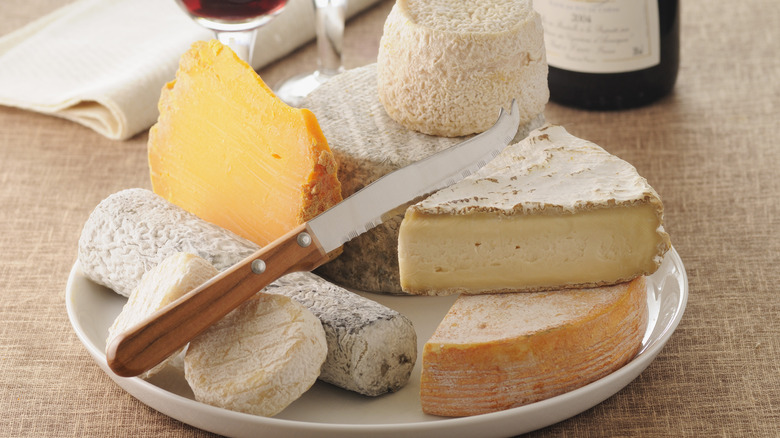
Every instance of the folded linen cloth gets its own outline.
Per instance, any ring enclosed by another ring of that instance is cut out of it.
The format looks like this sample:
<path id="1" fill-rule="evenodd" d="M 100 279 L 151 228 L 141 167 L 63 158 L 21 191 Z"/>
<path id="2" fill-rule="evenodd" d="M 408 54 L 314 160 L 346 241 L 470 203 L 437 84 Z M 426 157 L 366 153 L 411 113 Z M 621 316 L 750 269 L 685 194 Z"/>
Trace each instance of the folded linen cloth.
<path id="1" fill-rule="evenodd" d="M 162 85 L 174 78 L 179 58 L 194 41 L 214 38 L 213 33 L 193 22 L 174 0 L 79 0 L 0 38 L 0 104 L 59 116 L 82 124 L 112 139 L 126 139 L 152 125 L 158 116 L 157 103 Z M 313 0 L 289 0 L 285 9 L 274 19 L 259 29 L 252 65 L 256 69 L 284 56 L 314 37 Z M 349 0 L 347 16 L 353 15 L 377 0 Z"/>

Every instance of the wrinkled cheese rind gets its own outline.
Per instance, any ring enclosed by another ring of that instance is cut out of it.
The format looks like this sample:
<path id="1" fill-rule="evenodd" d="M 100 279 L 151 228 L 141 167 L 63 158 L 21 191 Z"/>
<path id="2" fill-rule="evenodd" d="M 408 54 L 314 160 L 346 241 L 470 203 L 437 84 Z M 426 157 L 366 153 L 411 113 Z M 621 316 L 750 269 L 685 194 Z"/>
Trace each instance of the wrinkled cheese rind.
<path id="1" fill-rule="evenodd" d="M 398 251 L 401 286 L 409 293 L 430 295 L 551 290 L 566 288 L 602 286 L 626 281 L 655 272 L 670 247 L 670 240 L 663 227 L 663 206 L 656 192 L 633 166 L 592 143 L 572 136 L 559 126 L 548 125 L 534 131 L 525 140 L 509 146 L 497 157 L 468 178 L 435 193 L 409 208 L 401 225 Z"/>
<path id="2" fill-rule="evenodd" d="M 611 373 L 630 361 L 640 350 L 648 319 L 645 276 L 630 282 L 608 287 L 547 292 L 475 295 L 461 295 L 423 348 L 421 384 L 421 400 L 423 411 L 429 414 L 444 416 L 467 416 L 499 411 L 539 401 L 574 390 Z"/>
<path id="3" fill-rule="evenodd" d="M 262 416 L 274 416 L 297 399 L 315 383 L 327 353 L 325 334 L 319 319 L 300 304 L 285 296 L 272 294 L 258 293 L 191 341 L 184 359 L 185 377 L 198 401 L 231 410 Z"/>
<path id="4" fill-rule="evenodd" d="M 407 128 L 428 134 L 453 137 L 482 132 L 495 122 L 494 108 L 498 105 L 508 107 L 513 99 L 518 101 L 521 123 L 527 123 L 542 112 L 549 98 L 547 82 L 547 67 L 541 18 L 534 10 L 530 0 L 473 0 L 454 2 L 447 0 L 398 0 L 385 21 L 377 59 L 379 97 L 390 117 Z"/>
<path id="5" fill-rule="evenodd" d="M 292 108 L 277 98 L 252 68 L 219 41 L 197 42 L 182 56 L 176 78 L 162 89 L 159 104 L 160 115 L 156 124 L 149 130 L 148 157 L 153 192 L 205 220 L 218 225 L 260 245 L 266 245 L 296 226 L 341 201 L 340 185 L 337 176 L 337 166 L 315 117 L 309 110 Z"/>
<path id="6" fill-rule="evenodd" d="M 144 274 L 140 282 L 132 292 L 122 310 L 110 328 L 106 342 L 107 347 L 120 334 L 145 319 L 156 311 L 164 307 L 218 274 L 217 270 L 208 261 L 192 254 L 182 253 L 174 253 L 152 269 Z M 145 379 L 154 375 L 174 361 L 183 349 L 167 358 L 161 363 L 138 376 Z"/>
<path id="7" fill-rule="evenodd" d="M 259 249 L 257 245 L 230 232 L 196 217 L 148 190 L 135 188 L 114 193 L 100 203 L 88 218 L 79 241 L 79 265 L 87 277 L 120 293 L 136 289 L 145 272 L 155 268 L 167 257 L 179 252 L 197 254 L 221 271 L 246 258 Z M 321 380 L 366 395 L 377 395 L 385 391 L 393 391 L 406 384 L 416 359 L 416 336 L 411 321 L 399 313 L 323 280 L 309 272 L 289 274 L 268 287 L 274 293 L 288 296 L 301 303 L 321 320 L 329 347 L 328 357 L 322 367 Z"/>
<path id="8" fill-rule="evenodd" d="M 461 142 L 466 139 L 431 136 L 407 129 L 392 120 L 385 111 L 376 92 L 376 64 L 371 64 L 338 75 L 311 93 L 304 101 L 304 105 L 316 113 L 321 127 L 328 140 L 339 167 L 339 174 L 343 195 L 347 197 L 384 175 Z M 346 243 L 342 255 L 317 270 L 319 274 L 342 286 L 371 292 L 390 293 L 403 293 L 400 287 L 397 256 L 398 230 L 403 216 L 402 212 L 375 228 Z M 519 141 L 544 123 L 544 116 L 540 112 L 532 121 L 521 124 L 513 141 Z M 493 124 L 498 116 L 498 103 L 493 110 Z"/>
<path id="9" fill-rule="evenodd" d="M 79 239 L 78 256 L 80 267 L 86 276 L 97 283 L 108 287 L 123 296 L 128 296 L 138 284 L 145 273 L 161 263 L 167 257 L 178 252 L 194 254 L 206 260 L 219 270 L 224 270 L 256 251 L 258 246 L 222 228 L 209 223 L 178 207 L 149 191 L 141 188 L 135 188 L 119 191 L 99 203 L 86 221 Z"/>

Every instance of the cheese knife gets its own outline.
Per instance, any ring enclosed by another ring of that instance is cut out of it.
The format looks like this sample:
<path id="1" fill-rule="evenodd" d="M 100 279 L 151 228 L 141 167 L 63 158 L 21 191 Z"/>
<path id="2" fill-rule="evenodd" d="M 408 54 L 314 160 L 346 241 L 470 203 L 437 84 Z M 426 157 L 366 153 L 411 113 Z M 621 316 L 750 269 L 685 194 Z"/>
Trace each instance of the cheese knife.
<path id="1" fill-rule="evenodd" d="M 463 142 L 386 175 L 314 218 L 294 228 L 286 234 L 210 280 L 154 313 L 132 328 L 114 338 L 107 348 L 107 364 L 115 374 L 125 377 L 136 376 L 154 367 L 273 281 L 290 272 L 312 270 L 333 259 L 339 254 L 344 243 L 377 226 L 414 200 L 454 183 L 470 175 L 498 155 L 515 136 L 519 123 L 519 112 L 517 102 L 513 100 L 510 112 L 500 109 L 497 122 L 488 130 Z"/>

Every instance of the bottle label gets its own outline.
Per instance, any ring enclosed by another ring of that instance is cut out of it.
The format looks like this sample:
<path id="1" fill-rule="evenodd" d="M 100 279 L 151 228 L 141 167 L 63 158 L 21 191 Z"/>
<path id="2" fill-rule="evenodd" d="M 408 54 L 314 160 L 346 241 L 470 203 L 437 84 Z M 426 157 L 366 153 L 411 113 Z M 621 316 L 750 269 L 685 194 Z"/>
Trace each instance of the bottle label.
<path id="1" fill-rule="evenodd" d="M 618 73 L 649 68 L 660 63 L 660 37 L 658 0 L 534 0 L 535 9 L 541 16 L 543 24 L 547 61 L 550 66 L 572 71 L 591 73 Z"/>

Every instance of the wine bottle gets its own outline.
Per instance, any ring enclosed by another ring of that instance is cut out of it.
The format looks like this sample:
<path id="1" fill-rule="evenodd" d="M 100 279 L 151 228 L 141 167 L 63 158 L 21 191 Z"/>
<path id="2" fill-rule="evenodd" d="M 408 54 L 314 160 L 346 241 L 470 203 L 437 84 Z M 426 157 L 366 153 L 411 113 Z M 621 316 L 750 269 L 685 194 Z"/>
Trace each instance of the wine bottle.
<path id="1" fill-rule="evenodd" d="M 673 88 L 676 81 L 679 63 L 679 0 L 534 0 L 535 7 L 541 16 L 544 29 L 546 53 L 549 70 L 548 78 L 551 100 L 564 105 L 586 109 L 603 110 L 626 109 L 649 104 L 668 94 Z"/>

